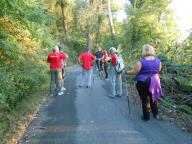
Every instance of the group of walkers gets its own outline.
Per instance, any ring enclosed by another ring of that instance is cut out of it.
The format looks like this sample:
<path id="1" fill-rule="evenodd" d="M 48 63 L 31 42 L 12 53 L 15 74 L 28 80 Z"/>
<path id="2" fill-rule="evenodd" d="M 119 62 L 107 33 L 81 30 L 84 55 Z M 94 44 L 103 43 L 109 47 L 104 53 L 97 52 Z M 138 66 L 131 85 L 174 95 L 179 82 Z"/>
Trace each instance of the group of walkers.
<path id="1" fill-rule="evenodd" d="M 99 75 L 102 75 L 101 71 L 102 73 L 103 69 L 105 73 L 105 78 L 108 79 L 108 65 L 110 65 L 110 69 L 111 85 L 111 92 L 110 97 L 113 98 L 116 96 L 122 96 L 122 78 L 121 80 L 122 70 L 121 72 L 117 72 L 116 70 L 117 60 L 118 59 L 117 52 L 116 48 L 112 47 L 109 50 L 110 55 L 109 57 L 106 50 L 101 50 L 100 47 L 96 53 L 95 52 L 95 57 L 94 55 L 90 53 L 90 49 L 88 48 L 86 48 L 84 53 L 79 57 L 79 62 L 82 67 L 82 78 L 80 86 L 81 87 L 86 86 L 84 87 L 90 88 L 92 83 L 92 79 L 93 67 L 95 63 L 99 72 Z"/>
<path id="2" fill-rule="evenodd" d="M 158 74 L 161 69 L 161 63 L 159 59 L 155 55 L 155 48 L 148 44 L 143 46 L 142 55 L 143 55 L 135 64 L 132 70 L 125 71 L 123 61 L 121 56 L 118 52 L 116 48 L 112 47 L 109 50 L 109 57 L 106 50 L 101 50 L 100 47 L 94 56 L 91 52 L 89 48 L 86 48 L 83 53 L 79 57 L 78 61 L 82 68 L 82 78 L 80 82 L 80 87 L 84 87 L 91 88 L 92 84 L 93 67 L 96 65 L 100 75 L 104 70 L 104 75 L 107 80 L 110 76 L 111 88 L 110 97 L 113 98 L 117 97 L 121 97 L 123 93 L 122 86 L 122 72 L 126 73 L 127 75 L 132 74 L 136 75 L 136 87 L 140 96 L 142 103 L 143 114 L 142 119 L 146 121 L 150 119 L 150 112 L 152 111 L 154 118 L 158 119 L 159 117 L 158 112 L 157 101 L 163 94 L 161 87 L 159 75 Z M 50 64 L 51 74 L 50 95 L 54 95 L 54 92 L 59 95 L 63 95 L 64 85 L 63 87 L 64 81 L 62 75 L 62 63 L 65 62 L 68 57 L 67 53 L 60 52 L 58 46 L 55 46 L 52 53 L 49 54 L 47 60 Z"/>

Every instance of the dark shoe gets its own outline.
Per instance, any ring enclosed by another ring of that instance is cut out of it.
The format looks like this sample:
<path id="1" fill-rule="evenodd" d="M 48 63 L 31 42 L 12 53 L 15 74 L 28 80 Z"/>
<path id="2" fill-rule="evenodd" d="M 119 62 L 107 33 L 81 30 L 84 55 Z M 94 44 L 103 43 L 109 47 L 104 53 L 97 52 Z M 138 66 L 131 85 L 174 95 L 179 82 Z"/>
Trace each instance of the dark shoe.
<path id="1" fill-rule="evenodd" d="M 149 121 L 151 119 L 149 118 L 144 118 L 142 115 L 141 119 L 144 121 Z"/>

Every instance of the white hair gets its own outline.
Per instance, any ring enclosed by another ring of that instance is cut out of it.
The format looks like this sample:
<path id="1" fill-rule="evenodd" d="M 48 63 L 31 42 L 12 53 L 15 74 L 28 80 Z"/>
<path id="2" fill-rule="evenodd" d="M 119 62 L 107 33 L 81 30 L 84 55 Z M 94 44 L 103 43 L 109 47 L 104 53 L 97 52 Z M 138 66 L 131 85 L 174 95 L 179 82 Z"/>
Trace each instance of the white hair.
<path id="1" fill-rule="evenodd" d="M 56 45 L 53 49 L 53 51 L 59 52 L 59 47 Z"/>
<path id="2" fill-rule="evenodd" d="M 155 56 L 155 48 L 152 46 L 148 44 L 146 44 L 143 46 L 142 55 L 145 56 Z"/>

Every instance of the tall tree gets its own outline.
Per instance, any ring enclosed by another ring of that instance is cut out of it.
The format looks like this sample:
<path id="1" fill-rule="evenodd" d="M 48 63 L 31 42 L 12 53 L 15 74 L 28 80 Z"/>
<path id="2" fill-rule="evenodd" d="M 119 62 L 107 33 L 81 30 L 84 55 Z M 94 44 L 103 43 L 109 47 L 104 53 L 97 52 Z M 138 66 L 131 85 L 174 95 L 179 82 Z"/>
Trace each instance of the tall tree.
<path id="1" fill-rule="evenodd" d="M 66 1 L 65 3 L 64 0 L 61 0 L 60 7 L 61 7 L 62 15 L 63 23 L 63 27 L 66 39 L 66 41 L 68 37 L 67 34 L 67 28 L 65 18 L 64 11 L 65 5 L 67 5 Z"/>
<path id="2" fill-rule="evenodd" d="M 107 12 L 109 23 L 111 34 L 113 39 L 115 36 L 115 30 L 113 24 L 113 20 L 111 10 L 111 4 L 110 0 L 107 0 Z"/>
<path id="3" fill-rule="evenodd" d="M 62 17 L 62 22 L 64 35 L 64 39 L 67 40 L 68 39 L 68 35 L 66 21 L 64 10 L 66 8 L 67 4 L 68 4 L 66 0 L 58 0 L 56 4 L 57 5 L 59 5 L 61 9 Z"/>
<path id="4" fill-rule="evenodd" d="M 176 24 L 173 18 L 173 12 L 169 7 L 170 1 L 168 0 L 162 0 L 158 1 L 152 0 L 136 0 L 138 1 L 131 0 L 131 5 L 128 6 L 128 15 L 127 22 L 124 26 L 125 30 L 125 36 L 124 34 L 125 39 L 124 46 L 129 48 L 128 51 L 134 53 L 138 56 L 138 51 L 139 51 L 143 44 L 149 43 L 153 45 L 158 48 L 160 48 L 159 51 L 164 52 L 165 52 L 170 48 L 174 47 L 175 46 L 178 39 L 179 34 L 177 29 Z"/>
<path id="5" fill-rule="evenodd" d="M 96 36 L 96 45 L 99 45 L 100 41 L 100 36 L 99 38 L 100 33 L 101 19 L 102 21 L 101 11 L 102 5 L 101 4 L 103 3 L 99 3 L 102 1 L 100 0 L 99 0 L 98 9 L 98 22 Z"/>
<path id="6" fill-rule="evenodd" d="M 92 0 L 90 1 L 83 1 L 83 5 L 80 9 L 79 7 L 78 20 L 79 26 L 82 32 L 83 32 L 87 35 L 85 35 L 87 42 L 87 46 L 92 49 L 93 47 L 93 40 L 95 33 L 95 28 L 96 28 L 98 23 L 97 22 L 97 15 L 98 11 L 97 7 L 98 5 L 98 1 L 94 1 Z"/>

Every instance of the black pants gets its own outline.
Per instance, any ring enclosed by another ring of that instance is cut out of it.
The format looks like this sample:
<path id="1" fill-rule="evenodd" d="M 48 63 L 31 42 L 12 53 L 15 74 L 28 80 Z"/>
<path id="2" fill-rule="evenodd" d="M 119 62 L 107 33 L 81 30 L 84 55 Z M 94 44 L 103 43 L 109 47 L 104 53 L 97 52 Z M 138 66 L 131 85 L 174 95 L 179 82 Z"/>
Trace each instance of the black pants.
<path id="1" fill-rule="evenodd" d="M 65 70 L 64 72 L 65 67 L 63 68 L 62 69 L 62 78 L 64 79 Z"/>
<path id="2" fill-rule="evenodd" d="M 142 102 L 143 116 L 144 120 L 149 120 L 150 118 L 150 109 L 155 117 L 158 113 L 157 102 L 155 102 L 157 101 L 153 102 L 152 97 L 152 95 L 150 91 L 149 92 L 149 88 L 151 81 L 151 80 L 149 77 L 145 82 L 141 81 L 137 81 L 136 87 L 137 89 Z"/>
<path id="3" fill-rule="evenodd" d="M 102 60 L 99 59 L 99 61 L 97 58 L 96 63 L 99 71 L 102 71 L 103 69 L 102 64 Z"/>
<path id="4" fill-rule="evenodd" d="M 108 64 L 107 63 L 105 64 L 104 62 L 104 66 L 105 78 L 108 78 Z"/>

